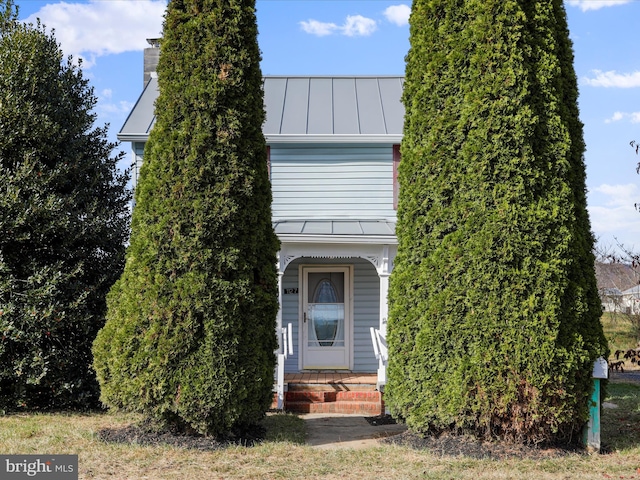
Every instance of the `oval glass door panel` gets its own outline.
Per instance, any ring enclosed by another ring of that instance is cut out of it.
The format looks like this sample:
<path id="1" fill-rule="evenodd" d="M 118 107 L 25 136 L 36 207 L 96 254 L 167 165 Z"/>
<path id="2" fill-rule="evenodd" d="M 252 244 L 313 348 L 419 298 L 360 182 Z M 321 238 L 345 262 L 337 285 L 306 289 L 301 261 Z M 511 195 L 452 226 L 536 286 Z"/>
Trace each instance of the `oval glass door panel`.
<path id="1" fill-rule="evenodd" d="M 344 272 L 326 272 L 318 273 L 309 273 L 308 306 L 308 345 L 314 347 L 343 347 L 345 343 L 345 330 L 344 281 Z"/>

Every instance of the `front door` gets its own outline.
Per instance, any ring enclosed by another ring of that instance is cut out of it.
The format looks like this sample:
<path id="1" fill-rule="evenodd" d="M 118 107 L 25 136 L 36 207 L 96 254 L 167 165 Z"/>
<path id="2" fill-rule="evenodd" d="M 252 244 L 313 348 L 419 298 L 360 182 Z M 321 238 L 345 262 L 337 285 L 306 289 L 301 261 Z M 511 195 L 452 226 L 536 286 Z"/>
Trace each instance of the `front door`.
<path id="1" fill-rule="evenodd" d="M 302 365 L 303 369 L 350 369 L 351 317 L 351 268 L 347 266 L 307 266 L 302 268 L 302 329 L 303 335 Z"/>

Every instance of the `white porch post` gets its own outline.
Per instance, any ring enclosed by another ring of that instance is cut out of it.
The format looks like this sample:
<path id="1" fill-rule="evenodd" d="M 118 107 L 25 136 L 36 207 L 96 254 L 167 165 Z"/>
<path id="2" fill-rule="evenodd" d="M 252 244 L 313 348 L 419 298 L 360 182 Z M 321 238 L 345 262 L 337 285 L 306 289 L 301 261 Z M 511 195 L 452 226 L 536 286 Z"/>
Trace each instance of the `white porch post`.
<path id="1" fill-rule="evenodd" d="M 388 245 L 383 245 L 378 268 L 377 267 L 380 283 L 380 320 L 379 329 L 383 338 L 386 338 L 388 313 L 388 301 L 389 279 L 390 274 L 389 247 Z M 379 387 L 382 385 L 386 384 L 386 365 L 381 357 L 379 361 L 377 382 Z"/>
<path id="2" fill-rule="evenodd" d="M 282 329 L 282 311 L 283 289 L 283 276 L 284 274 L 281 257 L 281 252 L 278 252 L 278 258 L 277 268 L 278 274 L 278 298 L 279 306 L 277 316 L 276 329 L 276 333 L 278 340 L 277 365 L 276 377 L 277 391 L 277 408 L 280 410 L 284 408 L 284 364 L 285 360 L 283 340 Z"/>
<path id="3" fill-rule="evenodd" d="M 277 258 L 278 258 L 277 268 L 278 278 L 278 305 L 279 305 L 277 314 L 276 331 L 278 335 L 278 341 L 279 345 L 278 349 L 278 353 L 283 353 L 283 348 L 281 335 L 282 327 L 282 313 L 283 291 L 283 278 L 284 272 L 282 266 L 281 255 L 279 251 Z"/>

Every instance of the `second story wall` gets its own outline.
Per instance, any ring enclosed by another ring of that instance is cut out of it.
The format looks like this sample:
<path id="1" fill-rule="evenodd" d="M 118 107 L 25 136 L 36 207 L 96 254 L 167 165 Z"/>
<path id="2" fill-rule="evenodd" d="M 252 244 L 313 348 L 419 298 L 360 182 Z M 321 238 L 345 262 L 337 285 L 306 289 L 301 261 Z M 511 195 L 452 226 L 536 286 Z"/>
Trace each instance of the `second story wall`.
<path id="1" fill-rule="evenodd" d="M 131 177 L 132 185 L 134 189 L 138 182 L 143 161 L 145 142 L 132 142 L 133 151 L 133 155 L 134 161 L 132 166 Z"/>
<path id="2" fill-rule="evenodd" d="M 393 175 L 393 145 L 389 144 L 270 144 L 271 177 L 273 196 L 273 216 L 275 220 L 296 218 L 305 219 L 382 219 L 395 220 L 396 214 L 393 205 L 394 180 Z"/>

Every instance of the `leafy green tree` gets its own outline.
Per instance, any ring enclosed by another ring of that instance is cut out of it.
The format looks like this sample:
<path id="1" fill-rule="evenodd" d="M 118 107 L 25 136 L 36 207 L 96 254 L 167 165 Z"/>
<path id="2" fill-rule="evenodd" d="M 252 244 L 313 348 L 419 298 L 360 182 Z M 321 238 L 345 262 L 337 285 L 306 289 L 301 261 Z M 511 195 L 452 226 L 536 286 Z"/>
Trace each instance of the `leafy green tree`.
<path id="1" fill-rule="evenodd" d="M 96 97 L 80 69 L 63 56 L 54 36 L 46 33 L 41 25 L 23 24 L 17 20 L 18 11 L 11 0 L 1 0 L 0 5 L 0 203 L 0 395 L 0 409 L 98 406 L 99 389 L 92 366 L 91 345 L 98 331 L 104 324 L 107 293 L 122 271 L 128 227 L 130 194 L 126 188 L 128 176 L 118 172 L 117 163 L 122 156 L 110 156 L 115 145 L 106 141 L 106 128 L 94 128 Z"/>
<path id="2" fill-rule="evenodd" d="M 395 415 L 405 418 L 411 428 L 420 432 L 469 431 L 485 437 L 503 437 L 525 442 L 576 439 L 587 418 L 593 361 L 609 353 L 600 321 L 601 310 L 595 278 L 592 235 L 586 207 L 583 129 L 578 117 L 577 86 L 563 0 L 417 0 L 413 3 L 404 95 L 406 118 L 399 175 L 400 191 L 397 234 L 400 248 L 391 278 L 389 334 L 389 380 L 386 401 Z"/>
<path id="3" fill-rule="evenodd" d="M 275 364 L 277 297 L 276 255 L 279 245 L 271 224 L 271 192 L 268 177 L 265 139 L 261 129 L 264 118 L 263 97 L 254 0 L 227 0 L 183 1 L 173 0 L 167 5 L 158 71 L 159 96 L 156 105 L 157 120 L 145 149 L 145 158 L 135 196 L 131 240 L 124 273 L 110 293 L 107 323 L 94 343 L 95 365 L 101 385 L 103 402 L 112 407 L 142 412 L 161 426 L 219 436 L 262 419 L 271 402 Z"/>

